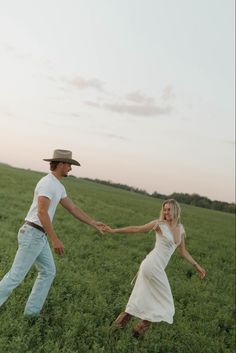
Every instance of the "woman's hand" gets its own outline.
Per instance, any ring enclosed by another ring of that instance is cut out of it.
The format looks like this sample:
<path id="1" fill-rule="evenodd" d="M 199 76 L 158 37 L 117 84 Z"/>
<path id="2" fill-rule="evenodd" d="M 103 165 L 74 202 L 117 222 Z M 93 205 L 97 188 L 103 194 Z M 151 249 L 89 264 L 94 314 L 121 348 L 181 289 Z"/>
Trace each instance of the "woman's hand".
<path id="1" fill-rule="evenodd" d="M 206 272 L 200 265 L 196 264 L 194 266 L 196 270 L 199 274 L 200 278 L 203 279 L 205 277 L 206 273 Z"/>
<path id="2" fill-rule="evenodd" d="M 114 233 L 115 231 L 116 230 L 110 227 L 111 226 L 105 225 L 107 226 L 103 227 L 103 231 L 106 233 Z"/>
<path id="3" fill-rule="evenodd" d="M 104 230 L 107 226 L 107 225 L 101 222 L 96 221 L 92 221 L 90 225 L 100 232 L 102 234 L 104 234 Z"/>

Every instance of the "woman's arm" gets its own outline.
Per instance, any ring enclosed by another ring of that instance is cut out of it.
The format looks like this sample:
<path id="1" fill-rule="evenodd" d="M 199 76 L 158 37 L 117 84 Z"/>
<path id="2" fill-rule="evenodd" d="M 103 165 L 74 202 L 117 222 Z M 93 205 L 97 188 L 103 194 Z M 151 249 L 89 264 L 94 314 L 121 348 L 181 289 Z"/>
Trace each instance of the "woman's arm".
<path id="1" fill-rule="evenodd" d="M 187 250 L 185 246 L 185 243 L 184 236 L 182 236 L 182 240 L 180 245 L 179 245 L 178 249 L 180 256 L 187 260 L 196 270 L 199 274 L 201 279 L 203 279 L 205 276 L 205 271 L 193 258 Z"/>
<path id="2" fill-rule="evenodd" d="M 149 231 L 153 229 L 157 222 L 158 221 L 154 220 L 146 224 L 138 226 L 130 226 L 119 228 L 113 228 L 115 229 L 109 228 L 109 230 L 108 231 L 112 233 L 144 233 Z"/>

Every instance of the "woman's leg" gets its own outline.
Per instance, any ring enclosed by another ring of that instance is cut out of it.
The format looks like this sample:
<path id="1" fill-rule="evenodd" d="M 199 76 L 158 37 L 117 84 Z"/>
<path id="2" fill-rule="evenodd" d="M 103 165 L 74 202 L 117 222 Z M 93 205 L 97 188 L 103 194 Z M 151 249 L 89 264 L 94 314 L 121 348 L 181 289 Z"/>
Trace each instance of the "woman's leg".
<path id="1" fill-rule="evenodd" d="M 139 338 L 139 337 L 143 337 L 148 329 L 150 328 L 151 322 L 146 320 L 140 320 L 133 328 L 133 333 L 134 337 Z"/>
<path id="2" fill-rule="evenodd" d="M 132 316 L 133 315 L 129 315 L 131 314 L 125 312 L 121 312 L 114 322 L 113 321 L 113 326 L 115 326 L 119 328 L 124 328 L 128 323 L 131 320 Z"/>

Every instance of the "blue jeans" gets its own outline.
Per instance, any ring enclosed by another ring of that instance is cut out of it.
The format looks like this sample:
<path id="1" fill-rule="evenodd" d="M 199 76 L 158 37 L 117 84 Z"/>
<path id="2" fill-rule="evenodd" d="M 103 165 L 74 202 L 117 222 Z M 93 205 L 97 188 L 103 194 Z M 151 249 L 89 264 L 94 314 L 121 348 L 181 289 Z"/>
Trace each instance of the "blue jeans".
<path id="1" fill-rule="evenodd" d="M 52 253 L 48 241 L 47 236 L 42 232 L 26 224 L 20 228 L 18 235 L 18 249 L 14 261 L 10 270 L 3 278 L 0 282 L 0 306 L 6 301 L 14 289 L 21 283 L 34 263 L 38 271 L 38 275 L 25 307 L 24 314 L 36 316 L 40 313 L 56 273 L 55 265 Z"/>

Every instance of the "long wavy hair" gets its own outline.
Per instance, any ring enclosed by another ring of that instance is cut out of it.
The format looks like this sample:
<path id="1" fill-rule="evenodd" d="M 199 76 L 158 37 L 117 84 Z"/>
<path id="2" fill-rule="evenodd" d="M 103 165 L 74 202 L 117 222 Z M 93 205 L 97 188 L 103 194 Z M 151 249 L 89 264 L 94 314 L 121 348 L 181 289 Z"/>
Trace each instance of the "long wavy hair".
<path id="1" fill-rule="evenodd" d="M 160 218 L 159 219 L 160 221 L 164 221 L 165 220 L 164 211 L 164 207 L 168 202 L 171 206 L 171 210 L 170 211 L 175 224 L 176 225 L 180 224 L 180 220 L 181 210 L 179 203 L 174 199 L 168 199 L 163 202 L 160 214 Z"/>

